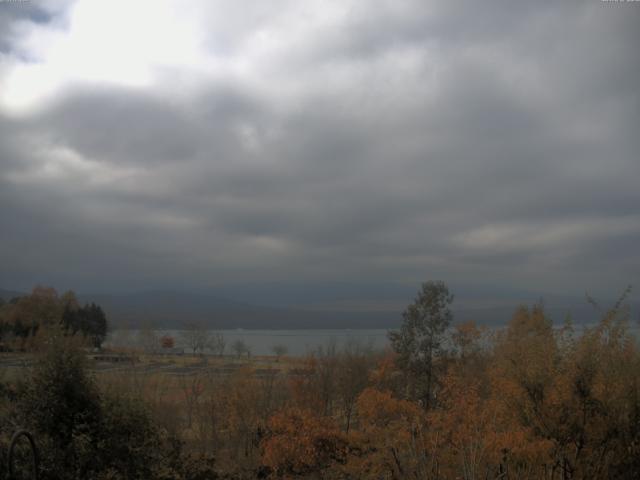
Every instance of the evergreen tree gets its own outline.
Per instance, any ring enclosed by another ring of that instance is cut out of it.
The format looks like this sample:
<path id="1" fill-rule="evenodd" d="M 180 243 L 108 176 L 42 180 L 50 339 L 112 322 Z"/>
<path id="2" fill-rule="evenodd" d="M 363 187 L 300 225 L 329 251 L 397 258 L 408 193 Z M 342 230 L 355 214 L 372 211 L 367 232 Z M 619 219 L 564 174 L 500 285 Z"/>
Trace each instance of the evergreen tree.
<path id="1" fill-rule="evenodd" d="M 454 298 L 443 281 L 430 281 L 423 284 L 413 304 L 409 305 L 403 314 L 403 323 L 399 331 L 390 331 L 388 336 L 393 348 L 398 355 L 397 360 L 398 365 L 404 372 L 406 376 L 409 395 L 420 401 L 424 408 L 428 410 L 433 403 L 434 389 L 436 383 L 435 362 L 437 355 L 441 353 L 444 335 L 452 320 L 452 314 L 449 306 Z"/>

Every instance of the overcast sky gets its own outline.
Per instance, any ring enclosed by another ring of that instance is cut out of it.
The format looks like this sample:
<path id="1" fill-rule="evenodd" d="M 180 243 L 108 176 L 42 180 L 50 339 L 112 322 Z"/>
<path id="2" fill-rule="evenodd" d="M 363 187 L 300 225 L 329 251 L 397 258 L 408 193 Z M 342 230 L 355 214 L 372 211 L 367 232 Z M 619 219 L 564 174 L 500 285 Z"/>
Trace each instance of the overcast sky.
<path id="1" fill-rule="evenodd" d="M 0 288 L 23 289 L 38 283 L 95 292 L 168 288 L 208 288 L 277 285 L 314 289 L 321 285 L 402 285 L 414 291 L 421 280 L 442 279 L 453 285 L 496 291 L 617 294 L 629 283 L 640 285 L 640 2 L 386 1 L 313 0 L 267 1 L 64 0 L 0 2 Z"/>

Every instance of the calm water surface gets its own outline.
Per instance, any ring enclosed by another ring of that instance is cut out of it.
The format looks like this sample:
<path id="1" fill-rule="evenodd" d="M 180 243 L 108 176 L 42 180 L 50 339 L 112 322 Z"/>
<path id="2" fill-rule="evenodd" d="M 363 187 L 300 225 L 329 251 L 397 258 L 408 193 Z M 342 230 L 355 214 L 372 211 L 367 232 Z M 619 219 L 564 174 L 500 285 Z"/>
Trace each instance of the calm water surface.
<path id="1" fill-rule="evenodd" d="M 386 329 L 359 330 L 347 330 L 343 329 L 329 330 L 249 330 L 238 329 L 234 330 L 218 330 L 214 333 L 222 333 L 226 342 L 225 354 L 232 354 L 231 346 L 238 340 L 242 340 L 248 347 L 253 355 L 273 355 L 272 348 L 277 345 L 285 346 L 289 355 L 303 355 L 316 350 L 321 347 L 326 348 L 334 344 L 339 350 L 349 343 L 356 343 L 361 346 L 376 349 L 384 349 L 388 344 Z M 144 344 L 144 337 L 150 333 L 136 330 L 116 330 L 109 335 L 105 346 L 139 347 Z M 175 347 L 189 350 L 184 340 L 184 332 L 179 330 L 159 330 L 154 333 L 159 337 L 165 335 L 173 337 L 175 341 Z"/>
<path id="2" fill-rule="evenodd" d="M 237 329 L 235 330 L 218 330 L 211 333 L 221 333 L 224 337 L 226 344 L 225 354 L 232 354 L 232 344 L 238 340 L 242 340 L 248 347 L 253 355 L 273 355 L 273 346 L 280 345 L 285 346 L 289 355 L 303 355 L 315 351 L 319 348 L 326 348 L 334 345 L 338 350 L 350 343 L 354 343 L 360 346 L 380 350 L 388 346 L 387 329 L 336 329 L 298 330 L 249 330 Z M 105 346 L 126 347 L 142 347 L 149 341 L 149 331 L 129 330 L 116 330 L 110 333 Z M 185 332 L 180 330 L 158 330 L 153 332 L 156 343 L 161 336 L 166 335 L 174 338 L 176 348 L 183 348 L 186 353 L 189 349 L 184 340 Z M 634 322 L 629 329 L 636 338 L 640 340 L 640 328 Z M 585 326 L 576 325 L 574 328 L 577 335 L 584 330 Z"/>

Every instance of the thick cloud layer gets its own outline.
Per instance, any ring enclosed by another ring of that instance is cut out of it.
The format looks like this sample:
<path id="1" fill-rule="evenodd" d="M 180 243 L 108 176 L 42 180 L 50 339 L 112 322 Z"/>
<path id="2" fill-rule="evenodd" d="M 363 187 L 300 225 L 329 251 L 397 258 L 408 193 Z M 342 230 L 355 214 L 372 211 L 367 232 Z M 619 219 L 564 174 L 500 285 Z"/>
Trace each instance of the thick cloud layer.
<path id="1" fill-rule="evenodd" d="M 0 263 L 0 286 L 23 289 L 38 281 L 83 290 L 104 290 L 274 284 L 319 285 L 334 282 L 414 285 L 428 278 L 498 290 L 517 288 L 544 293 L 617 292 L 628 283 L 640 284 L 640 173 L 639 4 L 603 2 L 356 2 L 256 2 L 252 7 L 229 1 L 175 2 L 44 2 L 0 3 Z"/>

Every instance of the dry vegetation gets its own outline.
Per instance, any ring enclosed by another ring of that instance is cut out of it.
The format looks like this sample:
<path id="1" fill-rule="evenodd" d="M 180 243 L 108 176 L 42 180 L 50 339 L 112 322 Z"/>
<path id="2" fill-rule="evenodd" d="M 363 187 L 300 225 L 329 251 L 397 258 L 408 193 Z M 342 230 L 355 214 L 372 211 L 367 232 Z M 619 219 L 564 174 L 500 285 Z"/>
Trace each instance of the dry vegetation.
<path id="1" fill-rule="evenodd" d="M 69 438 L 59 440 L 48 429 L 49 413 L 36 422 L 23 414 L 43 408 L 38 381 L 55 385 L 47 375 L 58 375 L 62 384 L 69 375 L 51 368 L 51 361 L 37 363 L 39 353 L 3 354 L 4 369 L 3 388 L 3 426 L 14 425 L 7 418 L 24 418 L 50 453 L 49 478 L 55 478 L 54 459 L 65 458 L 69 469 L 95 479 L 143 478 L 182 479 L 233 478 L 416 479 L 631 479 L 640 478 L 640 357 L 637 340 L 628 333 L 628 314 L 619 302 L 594 328 L 576 333 L 570 323 L 555 330 L 541 306 L 518 308 L 505 330 L 490 332 L 468 322 L 450 330 L 426 329 L 428 342 L 413 342 L 408 329 L 403 341 L 409 350 L 374 352 L 353 342 L 341 349 L 325 347 L 302 359 L 283 356 L 244 358 L 196 355 L 177 356 L 145 355 L 140 352 L 119 352 L 128 361 L 112 363 L 99 358 L 80 368 L 72 356 L 60 363 L 60 368 L 69 368 L 86 389 L 73 392 L 102 419 L 94 434 L 86 412 L 70 420 Z M 123 439 L 122 452 L 101 460 L 101 468 L 94 471 L 55 452 L 84 449 L 88 442 L 117 442 L 110 437 Z M 33 358 L 36 374 L 25 383 L 17 376 Z M 67 401 L 60 414 L 77 407 Z M 422 318 L 429 322 L 443 306 Z M 100 435 L 104 430 L 116 432 L 107 439 Z M 425 364 L 429 370 L 429 383 L 424 383 Z M 53 395 L 46 405 L 62 401 Z M 405 326 L 414 317 L 405 312 Z M 48 341 L 38 343 L 46 350 Z"/>
<path id="2" fill-rule="evenodd" d="M 353 344 L 342 352 L 327 348 L 301 359 L 257 358 L 250 362 L 211 358 L 205 366 L 202 358 L 172 360 L 166 372 L 145 370 L 145 361 L 132 370 L 99 373 L 102 388 L 134 393 L 151 408 L 163 428 L 185 441 L 190 451 L 215 458 L 218 471 L 238 476 L 305 477 L 313 478 L 536 479 L 637 478 L 640 466 L 640 358 L 635 340 L 627 334 L 625 318 L 617 312 L 609 313 L 596 328 L 576 334 L 570 325 L 555 331 L 540 307 L 518 309 L 506 330 L 492 334 L 471 324 L 457 325 L 451 339 L 453 349 L 435 358 L 433 402 L 428 408 L 412 395 L 410 374 L 399 368 L 396 353 L 375 354 Z M 192 371 L 179 373 L 170 369 L 198 367 Z"/>

